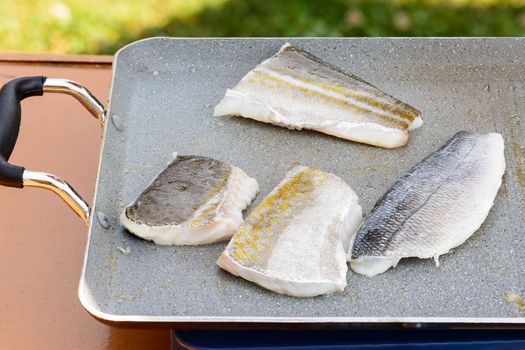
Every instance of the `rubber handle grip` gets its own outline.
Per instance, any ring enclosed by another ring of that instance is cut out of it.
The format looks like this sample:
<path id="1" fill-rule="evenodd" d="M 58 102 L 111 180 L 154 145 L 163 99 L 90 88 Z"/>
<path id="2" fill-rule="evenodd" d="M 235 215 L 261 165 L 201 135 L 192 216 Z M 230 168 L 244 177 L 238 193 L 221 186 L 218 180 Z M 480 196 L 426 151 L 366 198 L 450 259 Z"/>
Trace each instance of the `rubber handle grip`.
<path id="1" fill-rule="evenodd" d="M 24 168 L 22 167 L 9 164 L 8 161 L 11 155 L 17 140 L 19 132 L 21 117 L 21 106 L 20 102 L 24 99 L 31 96 L 39 96 L 43 95 L 43 87 L 46 77 L 40 76 L 24 77 L 15 79 L 5 84 L 0 90 L 0 185 L 21 188 L 23 187 L 23 176 Z"/>

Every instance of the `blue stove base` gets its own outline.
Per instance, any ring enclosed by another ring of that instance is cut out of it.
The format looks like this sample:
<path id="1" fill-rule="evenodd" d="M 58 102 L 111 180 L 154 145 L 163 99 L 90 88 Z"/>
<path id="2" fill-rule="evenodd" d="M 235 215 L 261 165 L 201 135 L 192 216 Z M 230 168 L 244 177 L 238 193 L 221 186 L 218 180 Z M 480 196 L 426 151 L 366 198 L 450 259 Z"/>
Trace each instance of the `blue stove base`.
<path id="1" fill-rule="evenodd" d="M 335 350 L 404 349 L 411 350 L 420 349 L 433 350 L 456 349 L 474 350 L 480 349 L 503 350 L 525 349 L 525 330 L 441 330 L 420 329 L 376 330 L 351 329 L 349 330 L 179 330 L 172 330 L 172 343 L 173 349 L 273 349 L 310 349 Z"/>

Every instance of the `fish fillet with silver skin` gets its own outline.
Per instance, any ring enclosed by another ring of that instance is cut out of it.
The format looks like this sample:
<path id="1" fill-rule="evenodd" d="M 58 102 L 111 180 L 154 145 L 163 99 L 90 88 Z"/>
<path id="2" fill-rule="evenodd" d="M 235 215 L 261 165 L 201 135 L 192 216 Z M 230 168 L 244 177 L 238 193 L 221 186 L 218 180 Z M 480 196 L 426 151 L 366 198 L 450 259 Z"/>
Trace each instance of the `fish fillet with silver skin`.
<path id="1" fill-rule="evenodd" d="M 125 208 L 120 218 L 122 225 L 135 235 L 160 245 L 195 245 L 211 243 L 229 239 L 237 230 L 243 221 L 242 211 L 249 205 L 258 192 L 258 183 L 239 168 L 211 158 L 200 156 L 177 156 L 130 205 Z"/>
<path id="2" fill-rule="evenodd" d="M 293 129 L 310 129 L 354 141 L 387 148 L 403 147 L 408 141 L 408 131 L 423 125 L 419 110 L 412 107 L 355 76 L 317 58 L 303 50 L 287 43 L 273 56 L 263 62 L 251 71 L 232 89 L 228 89 L 224 97 L 215 108 L 214 116 L 236 115 Z"/>
<path id="3" fill-rule="evenodd" d="M 287 173 L 285 178 L 250 214 L 218 259 L 217 264 L 231 273 L 275 292 L 298 297 L 309 297 L 341 291 L 346 287 L 346 254 L 350 239 L 362 220 L 362 212 L 358 202 L 358 198 L 350 186 L 337 176 L 312 168 L 297 165 Z"/>
<path id="4" fill-rule="evenodd" d="M 377 203 L 355 235 L 348 256 L 352 270 L 367 276 L 374 276 L 396 266 L 400 259 L 409 257 L 434 258 L 437 266 L 439 256 L 462 244 L 481 226 L 494 202 L 505 170 L 504 145 L 502 136 L 497 133 L 477 134 L 462 131 L 456 134 L 441 148 L 416 165 L 405 175 L 394 183 L 392 187 Z"/>

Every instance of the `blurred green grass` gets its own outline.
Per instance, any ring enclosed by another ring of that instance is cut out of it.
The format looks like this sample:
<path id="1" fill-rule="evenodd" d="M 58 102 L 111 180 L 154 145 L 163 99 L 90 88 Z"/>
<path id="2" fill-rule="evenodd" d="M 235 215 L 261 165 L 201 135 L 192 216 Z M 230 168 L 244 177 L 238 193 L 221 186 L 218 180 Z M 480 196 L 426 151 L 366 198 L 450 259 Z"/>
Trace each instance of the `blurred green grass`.
<path id="1" fill-rule="evenodd" d="M 147 2 L 139 1 L 94 0 L 85 2 L 70 0 L 0 0 L 0 52 L 65 53 L 90 54 L 112 54 L 119 48 L 132 41 L 151 36 L 187 36 L 210 37 L 233 36 L 523 36 L 525 32 L 525 0 L 500 1 L 496 0 L 373 0 L 287 0 L 151 0 Z"/>

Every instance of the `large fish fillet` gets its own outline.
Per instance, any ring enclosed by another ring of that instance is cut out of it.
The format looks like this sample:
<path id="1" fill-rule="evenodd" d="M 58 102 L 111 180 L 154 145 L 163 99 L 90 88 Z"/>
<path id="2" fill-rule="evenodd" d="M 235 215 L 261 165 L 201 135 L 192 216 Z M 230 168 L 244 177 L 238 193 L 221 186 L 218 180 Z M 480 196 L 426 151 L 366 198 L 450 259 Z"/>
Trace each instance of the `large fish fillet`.
<path id="1" fill-rule="evenodd" d="M 285 44 L 278 53 L 263 62 L 251 71 L 232 89 L 228 89 L 224 97 L 215 108 L 213 116 L 236 115 L 294 129 L 310 129 L 354 141 L 389 148 L 404 146 L 408 139 L 408 131 L 423 124 L 418 110 L 385 93 L 361 79 L 319 59 L 293 45 Z"/>
<path id="2" fill-rule="evenodd" d="M 302 166 L 297 166 L 288 172 L 284 180 L 252 211 L 219 258 L 217 264 L 227 271 L 275 292 L 300 297 L 309 297 L 343 290 L 346 285 L 346 253 L 351 235 L 355 232 L 362 219 L 362 215 L 357 196 L 348 184 L 336 176 L 316 169 Z"/>
<path id="3" fill-rule="evenodd" d="M 477 134 L 462 131 L 458 133 L 440 149 L 415 166 L 405 175 L 394 183 L 391 189 L 379 200 L 354 237 L 348 257 L 353 271 L 369 276 L 376 275 L 396 266 L 400 259 L 408 257 L 434 258 L 437 265 L 439 256 L 462 244 L 481 226 L 494 202 L 505 170 L 504 145 L 503 139 L 499 133 Z"/>
<path id="4" fill-rule="evenodd" d="M 242 211 L 249 205 L 258 192 L 258 186 L 256 180 L 247 176 L 243 170 L 231 165 L 211 158 L 199 156 L 179 156 L 168 165 L 138 197 L 133 203 L 126 207 L 120 218 L 122 225 L 135 235 L 162 245 L 194 245 L 210 243 L 229 239 L 238 229 L 243 221 Z"/>

